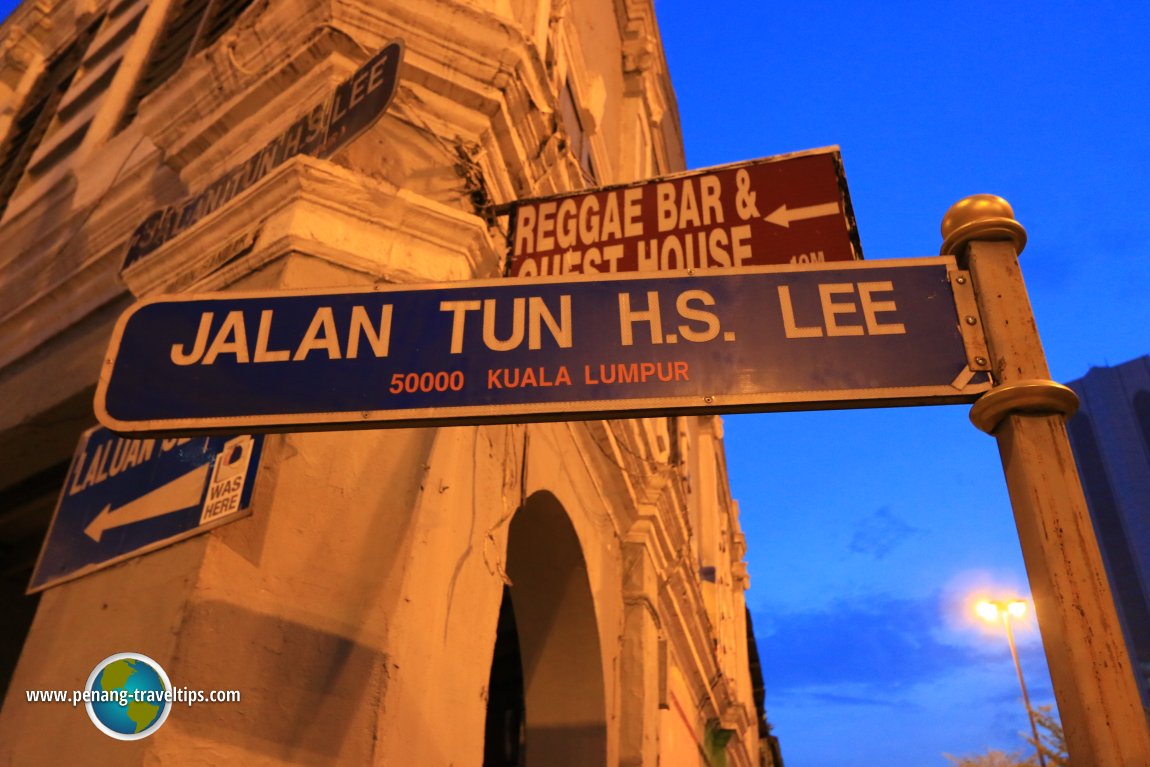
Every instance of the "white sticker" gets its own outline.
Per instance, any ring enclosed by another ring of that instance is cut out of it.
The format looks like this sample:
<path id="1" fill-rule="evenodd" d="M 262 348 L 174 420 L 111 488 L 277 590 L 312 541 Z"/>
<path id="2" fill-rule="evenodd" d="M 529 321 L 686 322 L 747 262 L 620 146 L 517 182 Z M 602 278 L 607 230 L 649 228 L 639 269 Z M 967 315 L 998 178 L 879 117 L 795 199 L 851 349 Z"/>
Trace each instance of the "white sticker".
<path id="1" fill-rule="evenodd" d="M 241 435 L 227 442 L 216 459 L 213 470 L 211 480 L 201 513 L 200 526 L 239 511 L 246 476 L 253 450 L 254 441 L 251 436 Z"/>

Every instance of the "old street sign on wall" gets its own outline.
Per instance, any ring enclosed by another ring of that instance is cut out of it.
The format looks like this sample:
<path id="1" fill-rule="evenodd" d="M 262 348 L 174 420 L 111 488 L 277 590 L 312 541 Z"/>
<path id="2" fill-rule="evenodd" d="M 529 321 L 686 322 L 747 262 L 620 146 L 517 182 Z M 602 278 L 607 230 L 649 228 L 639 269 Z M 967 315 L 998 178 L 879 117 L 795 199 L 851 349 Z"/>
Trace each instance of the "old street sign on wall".
<path id="1" fill-rule="evenodd" d="M 88 430 L 79 441 L 28 591 L 37 591 L 246 516 L 262 445 L 262 436 L 228 436 L 132 440 L 117 435 L 101 426 Z"/>
<path id="2" fill-rule="evenodd" d="M 398 85 L 398 73 L 403 53 L 402 41 L 393 41 L 386 46 L 337 87 L 325 101 L 314 106 L 264 147 L 198 194 L 171 206 L 154 211 L 137 228 L 131 238 L 122 268 L 127 268 L 229 202 L 296 154 L 307 154 L 321 158 L 328 157 L 361 133 L 381 116 L 393 99 Z"/>
<path id="3" fill-rule="evenodd" d="M 862 256 L 840 154 L 836 146 L 828 148 L 683 173 L 663 178 L 540 199 L 521 200 L 504 208 L 510 215 L 510 274 L 517 277 L 600 274 L 852 261 Z"/>
<path id="4" fill-rule="evenodd" d="M 949 275 L 956 267 L 949 257 L 813 267 L 770 267 L 650 276 L 622 274 L 605 280 L 504 280 L 346 292 L 227 294 L 147 299 L 126 312 L 117 324 L 97 389 L 95 409 L 102 423 L 124 433 L 179 433 L 560 419 L 677 412 L 715 412 L 971 401 L 988 386 L 984 375 L 970 372 Z"/>

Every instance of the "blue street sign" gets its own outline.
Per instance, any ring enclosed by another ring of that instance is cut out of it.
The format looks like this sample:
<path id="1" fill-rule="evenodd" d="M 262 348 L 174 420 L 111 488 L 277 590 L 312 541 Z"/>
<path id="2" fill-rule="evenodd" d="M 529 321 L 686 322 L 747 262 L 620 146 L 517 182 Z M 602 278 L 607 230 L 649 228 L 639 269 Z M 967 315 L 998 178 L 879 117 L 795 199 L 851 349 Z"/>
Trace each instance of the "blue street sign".
<path id="1" fill-rule="evenodd" d="M 978 329 L 960 323 L 950 276 L 958 271 L 952 258 L 937 258 L 798 267 L 768 267 L 656 275 L 621 274 L 594 281 L 537 278 L 409 287 L 385 286 L 366 291 L 165 296 L 142 301 L 119 318 L 102 373 L 94 405 L 102 424 L 125 433 L 179 433 L 538 420 L 696 412 L 725 412 L 970 402 L 990 386 L 986 374 L 972 372 L 964 331 Z"/>
<path id="2" fill-rule="evenodd" d="M 262 436 L 228 436 L 134 440 L 121 437 L 100 426 L 88 430 L 80 439 L 47 536 L 28 589 L 30 593 L 91 572 L 247 515 L 254 479 L 262 447 Z"/>

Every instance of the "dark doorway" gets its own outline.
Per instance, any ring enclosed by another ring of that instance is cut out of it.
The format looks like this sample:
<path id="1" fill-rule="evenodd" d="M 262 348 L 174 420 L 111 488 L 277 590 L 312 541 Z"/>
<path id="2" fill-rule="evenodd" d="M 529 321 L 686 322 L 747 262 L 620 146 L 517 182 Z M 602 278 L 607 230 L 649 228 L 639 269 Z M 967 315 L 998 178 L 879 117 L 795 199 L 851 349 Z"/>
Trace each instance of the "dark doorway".
<path id="1" fill-rule="evenodd" d="M 525 741 L 530 744 L 526 764 L 536 767 L 607 767 L 607 730 L 604 662 L 599 633 L 595 601 L 580 540 L 565 509 L 555 496 L 542 490 L 531 495 L 513 517 L 509 527 L 506 572 L 513 585 L 509 588 L 522 667 Z"/>
<path id="2" fill-rule="evenodd" d="M 485 730 L 484 767 L 525 767 L 525 702 L 522 660 L 513 607 L 509 588 L 504 585 L 498 622 L 496 639 L 488 688 L 488 699 Z"/>

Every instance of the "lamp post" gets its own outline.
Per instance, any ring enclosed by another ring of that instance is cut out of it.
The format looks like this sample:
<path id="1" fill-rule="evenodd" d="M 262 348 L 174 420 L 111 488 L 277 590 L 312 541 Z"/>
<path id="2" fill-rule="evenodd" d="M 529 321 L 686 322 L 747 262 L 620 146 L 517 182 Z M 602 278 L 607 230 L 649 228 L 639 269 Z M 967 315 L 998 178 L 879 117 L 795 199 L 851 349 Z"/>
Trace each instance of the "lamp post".
<path id="1" fill-rule="evenodd" d="M 999 601 L 983 600 L 976 605 L 976 611 L 980 616 L 989 621 L 996 621 L 1000 616 L 1005 629 L 1012 657 L 1017 674 L 1037 753 L 1040 767 L 1046 767 L 1041 741 L 1039 737 L 1033 710 L 1031 706 L 1018 655 L 1011 625 L 1010 617 L 1019 618 L 1026 613 L 1026 602 L 1021 600 Z"/>

